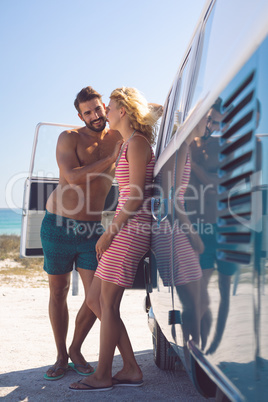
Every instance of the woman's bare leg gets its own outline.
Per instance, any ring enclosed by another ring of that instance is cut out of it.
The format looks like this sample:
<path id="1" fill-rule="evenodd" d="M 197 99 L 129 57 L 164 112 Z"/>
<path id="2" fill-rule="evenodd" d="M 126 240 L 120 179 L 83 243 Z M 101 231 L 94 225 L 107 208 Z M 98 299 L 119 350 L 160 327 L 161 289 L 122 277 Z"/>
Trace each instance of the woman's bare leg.
<path id="1" fill-rule="evenodd" d="M 126 329 L 120 317 L 119 309 L 124 290 L 124 288 L 108 282 L 103 281 L 95 277 L 92 284 L 93 293 L 89 292 L 90 295 L 88 299 L 90 307 L 101 320 L 100 341 L 100 351 L 98 367 L 94 375 L 86 378 L 83 382 L 96 387 L 107 387 L 112 385 L 112 365 L 115 348 L 117 344 L 123 359 L 124 365 L 122 370 L 117 374 L 116 378 L 121 379 L 126 379 L 136 381 L 142 379 L 142 373 L 135 359 Z M 83 388 L 83 385 L 77 384 L 71 384 L 78 388 Z M 99 299 L 96 289 L 101 289 Z"/>

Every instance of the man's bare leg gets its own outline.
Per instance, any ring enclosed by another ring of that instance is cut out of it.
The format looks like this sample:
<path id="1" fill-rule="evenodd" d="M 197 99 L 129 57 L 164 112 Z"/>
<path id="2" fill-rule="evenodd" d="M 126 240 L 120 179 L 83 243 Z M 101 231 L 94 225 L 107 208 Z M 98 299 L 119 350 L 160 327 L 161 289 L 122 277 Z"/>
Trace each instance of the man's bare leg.
<path id="1" fill-rule="evenodd" d="M 60 275 L 48 275 L 50 292 L 49 307 L 49 316 L 52 327 L 53 332 L 57 350 L 57 358 L 56 362 L 46 373 L 48 377 L 56 377 L 64 373 L 65 369 L 68 368 L 68 355 L 66 347 L 66 340 L 68 328 L 69 318 L 67 302 L 67 297 L 70 285 L 70 273 Z"/>
<path id="2" fill-rule="evenodd" d="M 86 303 L 87 293 L 91 285 L 94 275 L 95 271 L 78 268 L 78 271 L 81 277 L 84 288 L 85 295 L 85 299 L 77 315 L 75 325 L 75 329 L 73 339 L 69 349 L 69 355 L 71 359 L 74 364 L 79 366 L 79 371 L 85 373 L 90 373 L 94 370 L 92 366 L 88 365 L 85 359 L 81 353 L 81 348 L 82 344 L 86 337 L 96 320 L 96 316 L 89 308 Z"/>

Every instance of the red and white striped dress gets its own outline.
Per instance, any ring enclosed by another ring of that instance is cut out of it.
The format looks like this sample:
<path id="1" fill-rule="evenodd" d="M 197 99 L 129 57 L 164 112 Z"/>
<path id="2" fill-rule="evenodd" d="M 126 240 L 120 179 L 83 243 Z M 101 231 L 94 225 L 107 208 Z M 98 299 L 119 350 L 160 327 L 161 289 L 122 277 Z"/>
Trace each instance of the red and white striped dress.
<path id="1" fill-rule="evenodd" d="M 152 186 L 153 172 L 155 161 L 153 151 L 151 148 L 152 157 L 146 168 L 146 173 L 144 197 L 143 205 L 139 209 L 132 218 L 130 218 L 124 226 L 114 238 L 109 248 L 103 254 L 97 268 L 95 275 L 105 281 L 111 282 L 119 286 L 126 288 L 131 288 L 134 281 L 138 265 L 141 259 L 146 253 L 150 246 L 151 224 L 151 218 L 150 205 Z M 126 154 L 128 143 L 127 143 L 116 168 L 115 175 L 119 185 L 119 198 L 115 216 L 117 216 L 128 199 L 130 191 L 129 180 L 129 165 L 126 158 Z"/>
<path id="2" fill-rule="evenodd" d="M 174 233 L 174 282 L 175 286 L 185 285 L 188 283 L 199 280 L 202 276 L 202 271 L 200 265 L 199 259 L 199 255 L 193 248 L 187 235 L 180 229 L 178 219 L 176 219 L 174 225 L 173 229 Z M 185 204 L 184 195 L 189 183 L 191 171 L 191 165 L 190 156 L 189 152 L 188 152 L 182 175 L 182 179 L 179 191 L 178 198 L 181 204 L 181 206 L 185 211 Z"/>

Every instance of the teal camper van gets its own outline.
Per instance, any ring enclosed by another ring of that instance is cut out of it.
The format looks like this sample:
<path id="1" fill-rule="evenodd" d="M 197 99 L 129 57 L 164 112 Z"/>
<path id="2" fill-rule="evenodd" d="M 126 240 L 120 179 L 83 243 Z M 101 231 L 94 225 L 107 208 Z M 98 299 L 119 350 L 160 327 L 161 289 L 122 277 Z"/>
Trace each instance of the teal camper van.
<path id="1" fill-rule="evenodd" d="M 266 401 L 268 393 L 268 256 L 268 116 L 268 2 L 264 0 L 208 0 L 205 6 L 166 99 L 158 139 L 156 153 L 157 160 L 154 173 L 154 192 L 152 202 L 152 236 L 149 262 L 146 266 L 146 304 L 149 326 L 152 332 L 155 363 L 162 369 L 185 368 L 199 392 L 206 397 L 215 397 L 219 400 L 244 401 Z"/>

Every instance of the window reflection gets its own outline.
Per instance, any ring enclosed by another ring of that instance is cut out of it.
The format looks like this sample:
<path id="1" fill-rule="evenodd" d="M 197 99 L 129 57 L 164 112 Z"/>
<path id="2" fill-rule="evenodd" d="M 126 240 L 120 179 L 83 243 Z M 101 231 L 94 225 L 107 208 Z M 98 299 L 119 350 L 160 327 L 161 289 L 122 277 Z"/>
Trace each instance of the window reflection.
<path id="1" fill-rule="evenodd" d="M 214 12 L 214 7 L 212 7 L 211 12 L 207 15 L 202 27 L 200 37 L 198 48 L 197 53 L 198 51 L 198 57 L 196 63 L 196 70 L 198 70 L 196 82 L 194 89 L 193 96 L 191 102 L 189 106 L 189 110 L 196 105 L 198 101 L 204 87 L 206 69 L 207 63 L 206 64 L 209 45 L 210 34 L 213 20 Z"/>
<path id="2" fill-rule="evenodd" d="M 174 85 L 171 94 L 171 101 L 169 104 L 169 108 L 167 114 L 167 123 L 166 129 L 167 131 L 165 145 L 167 145 L 175 134 L 178 128 L 182 123 L 183 115 L 182 117 L 183 109 L 184 105 L 183 104 L 185 89 L 186 87 L 189 68 L 189 60 L 191 48 L 179 73 L 179 76 L 177 81 L 177 85 Z"/>
<path id="3" fill-rule="evenodd" d="M 212 316 L 209 306 L 209 297 L 207 287 L 216 263 L 216 247 L 217 190 L 218 178 L 217 171 L 219 164 L 218 156 L 220 147 L 217 133 L 224 117 L 221 113 L 221 99 L 218 99 L 191 133 L 179 149 L 177 157 L 174 202 L 174 225 L 173 230 L 174 240 L 174 262 L 173 271 L 174 283 L 182 309 L 183 333 L 185 342 L 191 339 L 205 350 L 212 323 Z M 210 354 L 220 340 L 224 330 L 229 308 L 230 279 L 236 267 L 229 264 L 230 272 L 226 275 L 218 268 L 220 277 L 219 282 L 222 301 L 220 308 L 221 317 L 219 330 L 217 336 L 216 343 L 210 346 Z"/>
<path id="4" fill-rule="evenodd" d="M 167 124 L 168 119 L 167 118 L 167 114 L 169 107 L 170 104 L 171 90 L 168 95 L 167 99 L 164 106 L 163 114 L 161 118 L 161 122 L 158 135 L 161 140 L 159 141 L 158 139 L 158 143 L 156 151 L 156 157 L 158 157 L 163 150 L 164 149 L 165 141 L 165 131 L 166 133 L 165 127 Z"/>

